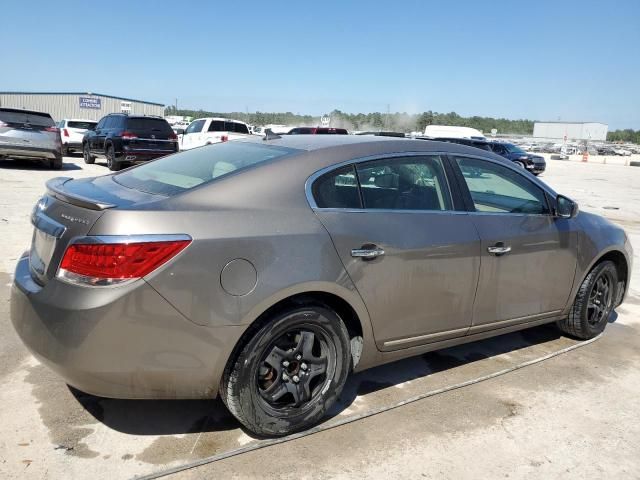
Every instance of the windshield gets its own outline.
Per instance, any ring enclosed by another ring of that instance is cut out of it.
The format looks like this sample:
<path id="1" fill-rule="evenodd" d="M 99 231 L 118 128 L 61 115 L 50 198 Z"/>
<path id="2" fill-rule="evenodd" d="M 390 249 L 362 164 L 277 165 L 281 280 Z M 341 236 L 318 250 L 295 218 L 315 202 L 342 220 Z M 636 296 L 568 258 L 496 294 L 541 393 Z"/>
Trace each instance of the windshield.
<path id="1" fill-rule="evenodd" d="M 172 155 L 147 163 L 113 176 L 116 182 L 126 187 L 149 193 L 170 196 L 186 191 L 209 182 L 230 173 L 245 169 L 257 164 L 297 152 L 298 150 L 280 147 L 267 146 L 259 144 L 236 142 L 227 142 L 203 147 L 197 148 Z"/>
<path id="2" fill-rule="evenodd" d="M 510 153 L 526 155 L 526 152 L 519 147 L 515 145 L 511 144 L 504 144 L 504 146 L 507 150 Z"/>

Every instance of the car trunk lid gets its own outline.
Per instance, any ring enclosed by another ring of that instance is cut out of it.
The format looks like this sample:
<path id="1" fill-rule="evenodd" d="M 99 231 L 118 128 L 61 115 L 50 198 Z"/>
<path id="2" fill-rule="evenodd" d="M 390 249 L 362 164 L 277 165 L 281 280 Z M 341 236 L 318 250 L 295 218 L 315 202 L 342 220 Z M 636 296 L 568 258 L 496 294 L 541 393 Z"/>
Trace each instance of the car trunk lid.
<path id="1" fill-rule="evenodd" d="M 34 228 L 29 258 L 31 276 L 42 286 L 55 276 L 62 257 L 70 241 L 75 238 L 88 235 L 92 227 L 107 209 L 118 208 L 126 208 L 132 205 L 157 200 L 162 197 L 125 188 L 112 180 L 111 176 L 73 180 L 67 177 L 58 177 L 48 181 L 46 185 L 47 191 L 32 211 L 31 220 Z"/>

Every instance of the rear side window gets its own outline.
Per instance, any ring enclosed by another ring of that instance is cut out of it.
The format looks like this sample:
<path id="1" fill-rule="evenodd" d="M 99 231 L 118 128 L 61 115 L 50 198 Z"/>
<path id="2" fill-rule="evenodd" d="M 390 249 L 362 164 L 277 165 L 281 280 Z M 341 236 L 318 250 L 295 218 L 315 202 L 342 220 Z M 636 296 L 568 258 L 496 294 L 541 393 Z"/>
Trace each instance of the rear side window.
<path id="1" fill-rule="evenodd" d="M 244 134 L 248 134 L 249 132 L 247 126 L 244 124 L 236 122 L 226 122 L 226 125 L 227 131 L 232 132 Z"/>
<path id="2" fill-rule="evenodd" d="M 225 122 L 224 121 L 216 120 L 212 120 L 210 124 L 208 130 L 210 132 L 222 132 L 227 131 L 225 126 Z"/>
<path id="3" fill-rule="evenodd" d="M 6 123 L 27 124 L 34 126 L 50 127 L 55 126 L 55 123 L 49 114 L 36 112 L 7 109 L 6 110 L 0 109 L 0 120 Z"/>
<path id="4" fill-rule="evenodd" d="M 312 191 L 316 204 L 319 208 L 333 208 L 356 209 L 362 208 L 358 189 L 358 184 L 354 167 L 352 165 L 331 172 L 319 178 L 313 185 Z"/>
<path id="5" fill-rule="evenodd" d="M 75 121 L 68 121 L 67 123 L 67 127 L 72 128 L 85 129 L 89 129 L 93 128 L 96 124 L 95 122 Z"/>
<path id="6" fill-rule="evenodd" d="M 151 131 L 168 134 L 174 133 L 166 120 L 159 118 L 127 118 L 127 128 L 132 130 L 136 130 Z"/>
<path id="7" fill-rule="evenodd" d="M 149 193 L 167 196 L 173 196 L 209 182 L 230 173 L 245 169 L 257 164 L 295 153 L 300 150 L 258 144 L 238 142 L 225 142 L 204 148 L 199 148 L 182 152 L 147 163 L 118 174 L 113 177 L 116 182 L 126 187 Z"/>
<path id="8" fill-rule="evenodd" d="M 428 156 L 397 158 L 390 158 L 363 163 L 357 165 L 357 171 L 365 209 L 406 210 L 429 210 L 440 211 L 452 209 L 451 198 L 441 158 L 437 154 Z"/>

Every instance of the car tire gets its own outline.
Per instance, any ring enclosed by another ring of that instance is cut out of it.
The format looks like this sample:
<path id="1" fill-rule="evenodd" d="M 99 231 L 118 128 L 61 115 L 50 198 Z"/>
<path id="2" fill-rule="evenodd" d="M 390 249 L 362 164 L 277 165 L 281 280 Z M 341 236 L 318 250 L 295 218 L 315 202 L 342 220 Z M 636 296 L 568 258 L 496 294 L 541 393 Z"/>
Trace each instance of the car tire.
<path id="1" fill-rule="evenodd" d="M 341 392 L 351 367 L 350 341 L 346 327 L 338 315 L 332 310 L 322 304 L 310 304 L 283 311 L 248 332 L 238 352 L 227 364 L 220 389 L 222 399 L 229 410 L 245 428 L 258 436 L 273 437 L 288 435 L 316 424 L 334 403 Z"/>
<path id="2" fill-rule="evenodd" d="M 61 152 L 63 157 L 69 155 L 69 150 L 67 146 L 63 145 L 62 148 L 62 152 Z"/>
<path id="3" fill-rule="evenodd" d="M 91 155 L 88 143 L 83 144 L 83 154 L 84 162 L 87 164 L 94 164 L 95 162 L 95 157 Z"/>
<path id="4" fill-rule="evenodd" d="M 63 160 L 62 156 L 59 156 L 54 159 L 49 160 L 50 169 L 51 168 L 55 170 L 61 170 L 63 166 Z"/>
<path id="5" fill-rule="evenodd" d="M 571 336 L 584 340 L 592 338 L 600 334 L 605 328 L 617 297 L 618 279 L 616 265 L 611 261 L 604 261 L 596 265 L 585 278 L 581 284 L 570 312 L 567 318 L 556 322 L 561 331 Z"/>
<path id="6" fill-rule="evenodd" d="M 112 171 L 119 171 L 123 165 L 117 161 L 113 145 L 107 145 L 106 153 L 107 167 Z"/>
<path id="7" fill-rule="evenodd" d="M 513 163 L 518 167 L 522 169 L 524 169 L 526 168 L 524 163 L 520 161 L 514 161 Z"/>

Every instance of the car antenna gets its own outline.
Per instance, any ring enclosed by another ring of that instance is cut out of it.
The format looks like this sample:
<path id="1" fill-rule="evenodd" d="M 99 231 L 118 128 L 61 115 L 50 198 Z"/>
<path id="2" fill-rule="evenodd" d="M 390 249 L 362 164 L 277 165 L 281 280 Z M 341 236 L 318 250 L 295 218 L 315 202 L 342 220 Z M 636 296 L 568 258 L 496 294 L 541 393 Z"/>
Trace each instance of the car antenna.
<path id="1" fill-rule="evenodd" d="M 281 136 L 275 133 L 269 128 L 265 130 L 265 135 L 263 138 L 264 141 L 273 140 L 282 138 Z"/>

